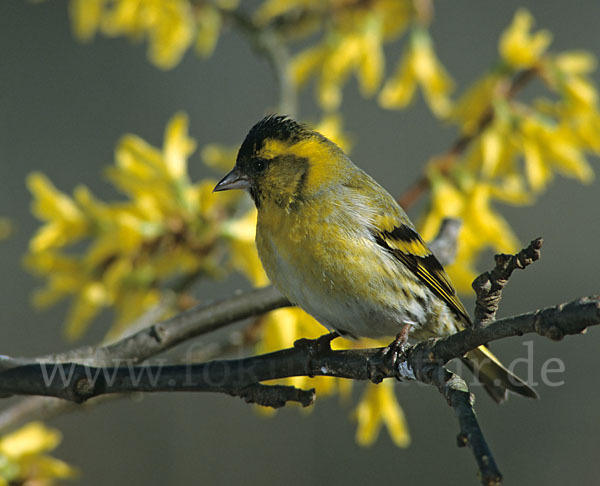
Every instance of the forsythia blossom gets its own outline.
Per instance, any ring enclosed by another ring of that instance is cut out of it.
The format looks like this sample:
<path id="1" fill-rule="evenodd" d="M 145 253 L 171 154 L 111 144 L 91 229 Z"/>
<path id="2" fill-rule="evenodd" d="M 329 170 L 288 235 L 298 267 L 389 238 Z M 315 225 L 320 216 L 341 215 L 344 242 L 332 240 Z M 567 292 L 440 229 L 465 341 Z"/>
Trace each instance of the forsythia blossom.
<path id="1" fill-rule="evenodd" d="M 434 237 L 438 230 L 442 220 L 446 217 L 453 217 L 461 219 L 463 223 L 458 244 L 457 255 L 454 263 L 446 268 L 453 282 L 458 289 L 464 292 L 469 291 L 472 280 L 478 275 L 475 268 L 476 258 L 483 250 L 490 248 L 497 252 L 515 252 L 518 248 L 518 242 L 510 227 L 503 217 L 492 207 L 491 203 L 495 193 L 493 185 L 472 181 L 466 183 L 467 187 L 459 189 L 444 178 L 433 179 L 431 207 L 421 225 L 420 232 L 426 240 Z"/>
<path id="2" fill-rule="evenodd" d="M 220 9 L 230 9 L 237 6 L 237 1 L 223 0 L 212 3 L 202 3 L 194 4 L 187 0 L 71 0 L 70 13 L 75 35 L 82 41 L 91 39 L 98 30 L 109 36 L 127 35 L 133 40 L 148 39 L 148 54 L 150 61 L 160 68 L 169 69 L 177 65 L 186 51 L 194 42 L 198 52 L 204 57 L 211 56 L 221 31 L 221 16 Z"/>
<path id="3" fill-rule="evenodd" d="M 351 74 L 356 74 L 361 92 L 365 97 L 375 93 L 381 82 L 385 67 L 384 44 L 396 38 L 404 29 L 410 18 L 410 2 L 401 1 L 377 0 L 366 5 L 356 2 L 343 3 L 333 1 L 324 3 L 330 10 L 332 22 L 325 28 L 323 41 L 299 53 L 293 61 L 291 67 L 292 77 L 295 84 L 300 86 L 313 76 L 318 78 L 318 99 L 320 106 L 327 110 L 336 110 L 342 101 L 342 86 Z M 283 2 L 267 2 L 265 8 L 258 13 L 262 18 L 284 11 Z M 285 2 L 291 8 L 295 2 Z"/>
<path id="4" fill-rule="evenodd" d="M 415 28 L 412 33 L 410 45 L 404 55 L 395 75 L 386 82 L 379 96 L 379 103 L 385 108 L 405 108 L 413 99 L 417 86 L 420 86 L 423 91 L 425 98 L 431 109 L 437 116 L 444 117 L 449 114 L 451 106 L 449 95 L 453 88 L 454 83 L 437 58 L 434 52 L 432 42 L 427 32 L 421 28 Z"/>
<path id="5" fill-rule="evenodd" d="M 372 445 L 376 440 L 382 425 L 386 426 L 392 440 L 398 447 L 408 447 L 410 443 L 410 437 L 404 413 L 398 403 L 394 393 L 394 382 L 390 380 L 385 380 L 377 385 L 369 383 L 366 387 L 362 398 L 354 412 L 354 416 L 358 424 L 356 435 L 356 441 L 363 446 Z"/>
<path id="6" fill-rule="evenodd" d="M 41 422 L 31 422 L 14 432 L 0 437 L 0 486 L 6 486 L 18 484 L 29 485 L 50 486 L 58 484 L 58 480 L 73 478 L 77 475 L 77 470 L 66 463 L 47 454 L 58 446 L 61 440 L 61 435 L 59 431 L 45 427 Z"/>
<path id="7" fill-rule="evenodd" d="M 523 9 L 519 9 L 516 14 L 513 22 L 500 38 L 499 47 L 501 58 L 513 68 L 526 68 L 531 66 L 538 62 L 548 47 L 552 39 L 551 34 L 547 31 L 542 30 L 532 35 L 530 31 L 533 24 L 533 18 L 529 12 Z"/>
<path id="8" fill-rule="evenodd" d="M 238 199 L 235 195 L 216 198 L 212 192 L 215 182 L 208 179 L 192 185 L 187 174 L 187 159 L 195 149 L 195 143 L 187 134 L 188 121 L 186 115 L 178 114 L 168 124 L 162 151 L 133 135 L 124 136 L 116 150 L 116 164 L 107 170 L 108 179 L 127 197 L 124 201 L 104 202 L 94 197 L 87 187 L 77 187 L 72 197 L 57 190 L 45 176 L 35 172 L 28 177 L 28 184 L 34 196 L 33 212 L 44 224 L 32 239 L 26 261 L 30 269 L 47 279 L 46 287 L 35 295 L 35 303 L 40 306 L 47 306 L 66 296 L 74 296 L 66 322 L 66 334 L 73 339 L 81 336 L 90 321 L 103 308 L 112 307 L 117 316 L 109 337 L 115 337 L 146 310 L 158 303 L 167 283 L 175 277 L 197 273 L 213 277 L 218 275 L 223 249 L 229 248 L 231 267 L 255 276 L 262 272 L 256 253 L 243 224 L 232 225 L 231 217 L 244 218 L 244 214 L 238 214 Z M 85 242 L 85 249 L 79 253 L 71 251 L 73 244 Z"/>
<path id="9" fill-rule="evenodd" d="M 11 235 L 12 231 L 12 225 L 9 219 L 1 217 L 0 218 L 0 240 L 6 239 L 7 238 Z"/>
<path id="10" fill-rule="evenodd" d="M 297 340 L 303 338 L 317 338 L 323 334 L 323 326 L 299 308 L 285 308 L 270 312 L 265 318 L 262 327 L 262 337 L 257 346 L 257 352 L 266 353 L 290 347 Z M 351 381 L 328 377 L 319 377 L 311 378 L 303 376 L 299 376 L 281 380 L 286 384 L 301 388 L 314 388 L 320 397 L 338 391 L 348 394 L 351 386 Z M 332 341 L 332 349 L 348 348 L 351 343 L 342 339 Z"/>
<path id="11" fill-rule="evenodd" d="M 423 219 L 422 235 L 430 239 L 436 232 L 442 219 L 448 215 L 463 219 L 463 227 L 459 240 L 457 259 L 448 269 L 458 289 L 466 292 L 477 272 L 475 267 L 478 255 L 487 247 L 499 252 L 513 252 L 518 248 L 518 242 L 509 225 L 495 209 L 495 201 L 519 205 L 531 203 L 537 194 L 544 190 L 556 173 L 588 182 L 593 179 L 593 171 L 585 153 L 600 153 L 600 116 L 597 91 L 588 76 L 595 68 L 595 59 L 585 52 L 569 52 L 556 55 L 547 52 L 552 37 L 545 31 L 530 33 L 534 18 L 526 11 L 518 10 L 512 23 L 502 35 L 499 42 L 500 59 L 498 65 L 473 85 L 456 104 L 450 114 L 450 119 L 459 124 L 464 135 L 473 137 L 466 152 L 451 165 L 451 169 L 439 170 L 439 164 L 433 163 L 429 174 L 432 190 L 431 204 Z M 512 80 L 538 76 L 544 79 L 552 98 L 540 97 L 527 104 L 514 99 L 515 93 L 509 87 Z"/>

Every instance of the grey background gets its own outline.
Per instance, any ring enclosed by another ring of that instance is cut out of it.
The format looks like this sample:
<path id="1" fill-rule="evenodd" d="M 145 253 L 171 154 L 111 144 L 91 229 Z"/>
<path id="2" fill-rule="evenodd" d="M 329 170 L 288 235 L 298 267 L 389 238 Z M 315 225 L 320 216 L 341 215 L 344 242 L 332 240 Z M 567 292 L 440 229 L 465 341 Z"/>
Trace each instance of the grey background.
<path id="1" fill-rule="evenodd" d="M 28 296 L 37 282 L 22 269 L 21 261 L 28 239 L 37 226 L 28 209 L 30 198 L 23 181 L 29 170 L 41 170 L 67 193 L 78 183 L 86 183 L 100 197 L 116 196 L 100 176 L 103 167 L 112 162 L 113 148 L 122 133 L 133 132 L 158 145 L 167 119 L 180 108 L 190 115 L 192 136 L 202 145 L 211 142 L 236 143 L 275 102 L 274 82 L 265 62 L 257 58 L 236 32 L 221 37 L 215 56 L 203 63 L 190 52 L 174 71 L 159 72 L 146 61 L 145 46 L 133 46 L 124 39 L 97 38 L 90 46 L 73 41 L 64 0 L 53 0 L 37 5 L 20 0 L 1 0 L 0 13 L 0 213 L 16 222 L 16 235 L 0 245 L 0 353 L 29 356 L 69 348 L 60 336 L 65 305 L 38 314 L 31 309 Z M 80 484 L 103 485 L 108 483 L 138 485 L 206 483 L 211 484 L 311 484 L 383 482 L 410 484 L 477 484 L 472 454 L 455 447 L 457 426 L 451 410 L 434 390 L 413 385 L 398 386 L 399 399 L 408 417 L 414 443 L 406 450 L 395 448 L 384 431 L 373 448 L 363 449 L 354 444 L 355 425 L 349 420 L 350 407 L 333 399 L 320 400 L 309 415 L 292 408 L 265 419 L 239 400 L 211 395 L 167 394 L 110 402 L 89 412 L 68 415 L 50 422 L 65 432 L 57 455 L 83 468 Z M 542 399 L 537 402 L 514 398 L 499 408 L 478 390 L 478 416 L 508 484 L 596 484 L 599 476 L 600 398 L 597 374 L 600 331 L 592 328 L 585 337 L 572 337 L 558 344 L 534 338 L 534 378 L 539 381 L 541 365 L 555 355 L 564 359 L 563 387 L 537 387 Z M 558 179 L 533 207 L 502 209 L 524 243 L 539 235 L 546 237 L 542 261 L 514 277 L 505 293 L 501 315 L 523 312 L 599 292 L 598 183 L 585 187 L 572 180 Z M 439 55 L 462 88 L 495 59 L 497 38 L 519 5 L 530 8 L 539 25 L 554 32 L 554 49 L 585 48 L 600 56 L 598 29 L 600 3 L 595 0 L 573 2 L 545 1 L 439 0 L 433 30 Z M 344 111 L 347 130 L 356 136 L 352 159 L 385 185 L 392 194 L 399 194 L 414 180 L 426 158 L 447 148 L 456 131 L 435 121 L 420 100 L 410 111 L 388 112 L 359 97 L 354 81 L 346 89 Z M 526 355 L 525 338 L 502 342 L 494 349 L 506 361 Z M 200 289 L 200 298 L 224 296 L 244 281 L 240 280 Z M 316 116 L 311 89 L 302 96 L 302 117 Z M 197 153 L 189 161 L 194 179 L 208 175 Z M 92 343 L 101 337 L 105 328 L 99 320 L 83 341 Z M 400 51 L 390 50 L 392 64 Z"/>

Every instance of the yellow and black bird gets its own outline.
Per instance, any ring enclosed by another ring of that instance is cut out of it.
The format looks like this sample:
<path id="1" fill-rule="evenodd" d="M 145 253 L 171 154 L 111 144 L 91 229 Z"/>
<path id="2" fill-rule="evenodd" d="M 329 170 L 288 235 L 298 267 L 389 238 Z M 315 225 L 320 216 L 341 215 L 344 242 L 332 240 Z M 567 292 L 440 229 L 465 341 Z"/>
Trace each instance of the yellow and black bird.
<path id="1" fill-rule="evenodd" d="M 240 148 L 235 166 L 215 187 L 215 191 L 243 189 L 249 192 L 258 210 L 256 241 L 259 255 L 267 275 L 280 292 L 328 328 L 342 335 L 376 338 L 397 335 L 406 324 L 411 326 L 410 336 L 419 339 L 452 334 L 471 325 L 471 321 L 442 266 L 428 248 L 405 213 L 390 194 L 351 161 L 338 146 L 319 133 L 287 117 L 271 115 L 263 119 L 252 128 Z M 505 399 L 507 390 L 529 397 L 536 397 L 536 392 L 507 370 L 489 350 L 483 346 L 467 354 L 466 360 L 491 396 L 499 402 Z"/>

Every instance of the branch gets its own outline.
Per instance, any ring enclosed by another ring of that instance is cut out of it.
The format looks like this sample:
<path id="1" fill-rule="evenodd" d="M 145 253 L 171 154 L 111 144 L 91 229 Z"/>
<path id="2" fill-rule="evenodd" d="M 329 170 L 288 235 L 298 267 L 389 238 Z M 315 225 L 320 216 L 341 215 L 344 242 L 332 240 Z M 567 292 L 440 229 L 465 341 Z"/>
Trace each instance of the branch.
<path id="1" fill-rule="evenodd" d="M 491 486 L 501 484 L 502 476 L 496 464 L 492 454 L 486 442 L 477 420 L 473 406 L 475 400 L 473 395 L 468 390 L 466 382 L 457 375 L 441 367 L 437 367 L 432 375 L 432 382 L 446 398 L 449 405 L 453 408 L 459 423 L 460 431 L 457 437 L 457 445 L 461 447 L 470 446 L 479 468 L 482 484 Z"/>
<path id="2" fill-rule="evenodd" d="M 24 398 L 15 404 L 4 410 L 0 411 L 0 435 L 33 420 L 48 420 L 57 416 L 76 411 L 84 411 L 110 400 L 125 397 L 126 395 L 112 394 L 114 395 L 104 395 L 80 404 L 53 397 L 41 396 L 31 396 Z M 186 354 L 186 359 L 197 362 L 206 361 L 241 352 L 256 343 L 258 337 L 257 332 L 262 320 L 258 318 L 243 329 L 231 332 L 221 340 L 213 341 L 203 344 L 198 348 L 194 347 L 193 352 Z"/>
<path id="3" fill-rule="evenodd" d="M 296 89 L 290 75 L 289 65 L 290 55 L 286 44 L 282 36 L 278 34 L 277 30 L 268 26 L 259 26 L 249 16 L 238 10 L 231 10 L 220 8 L 221 15 L 247 37 L 257 52 L 266 58 L 272 69 L 278 86 L 279 100 L 276 111 L 281 114 L 285 114 L 295 118 L 297 114 L 298 97 Z"/>
<path id="4" fill-rule="evenodd" d="M 292 400 L 306 406 L 314 402 L 314 390 L 300 390 L 293 387 L 265 385 L 260 382 L 296 376 L 328 376 L 378 382 L 385 378 L 414 379 L 437 387 L 454 409 L 460 424 L 459 444 L 469 446 L 475 455 L 484 484 L 499 484 L 501 477 L 478 424 L 473 408 L 473 400 L 463 379 L 443 368 L 449 361 L 491 341 L 534 332 L 557 341 L 566 335 L 582 333 L 587 327 L 600 324 L 600 297 L 587 297 L 565 304 L 501 320 L 467 329 L 451 336 L 423 341 L 410 346 L 402 345 L 401 354 L 390 353 L 390 347 L 358 350 L 333 351 L 320 340 L 313 347 L 304 340 L 293 348 L 269 354 L 242 359 L 170 366 L 164 364 L 135 366 L 136 362 L 197 335 L 214 330 L 235 321 L 289 304 L 273 287 L 255 290 L 211 306 L 194 308 L 162 323 L 151 326 L 108 346 L 97 348 L 88 347 L 49 357 L 32 360 L 2 356 L 0 363 L 0 396 L 21 395 L 36 395 L 61 398 L 78 404 L 94 397 L 133 392 L 187 391 L 218 392 L 241 397 L 247 401 L 277 408 Z M 502 288 L 515 268 L 522 268 L 538 258 L 542 239 L 537 239 L 517 255 L 497 255 L 495 269 L 479 277 L 481 298 L 484 303 L 493 295 L 492 304 L 486 307 L 487 322 L 494 317 Z M 443 259 L 452 258 L 457 230 L 456 222 L 445 222 L 433 246 Z"/>
<path id="5" fill-rule="evenodd" d="M 414 348 L 421 346 L 427 351 L 431 352 L 435 359 L 445 363 L 452 359 L 489 342 L 526 334 L 536 333 L 543 337 L 556 341 L 562 340 L 567 335 L 583 334 L 588 327 L 597 326 L 600 322 L 600 296 L 596 295 L 578 299 L 567 303 L 528 313 L 501 319 L 485 326 L 472 327 L 442 339 L 435 339 L 416 344 Z"/>
<path id="6" fill-rule="evenodd" d="M 83 358 L 87 363 L 98 364 L 109 363 L 116 358 L 140 361 L 167 350 L 187 340 L 216 330 L 238 321 L 259 315 L 272 310 L 290 305 L 288 301 L 272 286 L 249 291 L 213 304 L 196 306 L 169 319 L 145 328 L 113 344 L 99 347 L 85 346 L 68 352 L 44 356 L 39 359 L 57 362 L 76 361 Z"/>
<path id="7" fill-rule="evenodd" d="M 523 269 L 540 258 L 540 252 L 543 242 L 543 238 L 538 238 L 530 242 L 529 246 L 515 255 L 499 254 L 495 255 L 495 260 L 496 264 L 493 270 L 484 273 L 478 276 L 472 283 L 472 287 L 475 292 L 477 297 L 475 311 L 475 317 L 474 326 L 482 325 L 494 321 L 503 291 L 512 273 L 516 269 Z"/>
<path id="8" fill-rule="evenodd" d="M 462 356 L 468 351 L 488 342 L 512 336 L 534 333 L 556 340 L 568 335 L 582 333 L 587 327 L 600 324 L 600 296 L 585 298 L 542 310 L 499 320 L 488 325 L 470 328 L 451 336 L 419 342 L 404 351 L 404 366 L 397 366 L 390 360 L 385 348 L 335 351 L 303 345 L 269 354 L 234 360 L 213 361 L 188 365 L 165 366 L 161 364 L 150 366 L 134 366 L 129 362 L 122 366 L 100 368 L 74 363 L 57 363 L 39 362 L 23 364 L 23 360 L 0 373 L 0 394 L 7 396 L 12 394 L 53 396 L 76 402 L 82 402 L 91 398 L 111 393 L 177 391 L 218 392 L 241 397 L 248 401 L 279 408 L 288 401 L 297 401 L 304 405 L 310 404 L 314 398 L 314 390 L 303 391 L 290 387 L 270 387 L 259 382 L 295 376 L 329 376 L 359 380 L 372 380 L 379 381 L 383 378 L 406 378 L 405 370 L 421 382 L 436 386 L 441 391 L 455 411 L 460 425 L 459 443 L 470 446 L 478 463 L 484 484 L 498 484 L 501 478 L 478 425 L 472 406 L 472 398 L 463 380 L 442 367 L 450 360 Z"/>
<path id="9" fill-rule="evenodd" d="M 267 354 L 232 360 L 218 360 L 202 363 L 167 366 L 163 364 L 135 366 L 131 360 L 115 359 L 114 362 L 125 363 L 119 366 L 90 366 L 75 362 L 55 362 L 39 359 L 26 362 L 21 360 L 0 372 L 0 394 L 6 396 L 15 394 L 52 396 L 78 402 L 103 394 L 142 391 L 198 391 L 227 392 L 235 387 L 240 388 L 259 382 L 296 376 L 328 376 L 358 380 L 373 380 L 379 372 L 379 378 L 398 377 L 398 370 L 381 365 L 390 362 L 381 354 L 386 348 L 353 349 L 333 351 L 299 344 L 295 347 Z M 484 327 L 473 327 L 450 336 L 422 341 L 410 346 L 405 352 L 406 362 L 418 380 L 431 384 L 436 381 L 430 375 L 429 365 L 442 366 L 483 344 L 513 336 L 535 333 L 557 341 L 568 335 L 581 334 L 586 328 L 600 324 L 600 296 L 591 296 L 541 310 L 498 320 Z"/>
<path id="10" fill-rule="evenodd" d="M 458 243 L 458 238 L 462 222 L 461 220 L 454 218 L 444 218 L 441 223 L 437 236 L 429 244 L 429 248 L 444 267 L 454 262 L 456 255 Z"/>
<path id="11" fill-rule="evenodd" d="M 48 362 L 65 363 L 83 360 L 86 364 L 98 366 L 114 364 L 114 359 L 129 360 L 133 363 L 142 361 L 162 352 L 166 351 L 185 341 L 208 333 L 247 318 L 260 315 L 271 310 L 289 305 L 288 301 L 273 287 L 259 288 L 210 305 L 199 305 L 163 322 L 149 326 L 112 344 L 103 346 L 86 346 L 65 352 L 47 355 L 37 358 Z M 17 425 L 33 419 L 47 419 L 75 409 L 67 402 L 53 398 L 36 396 L 25 399 L 0 412 L 0 432 L 11 429 Z M 7 358 L 0 361 L 0 369 L 18 365 L 18 360 Z M 225 342 L 222 346 L 217 346 L 217 352 L 229 349 L 232 343 Z M 215 345 L 206 351 L 210 357 L 214 357 Z"/>

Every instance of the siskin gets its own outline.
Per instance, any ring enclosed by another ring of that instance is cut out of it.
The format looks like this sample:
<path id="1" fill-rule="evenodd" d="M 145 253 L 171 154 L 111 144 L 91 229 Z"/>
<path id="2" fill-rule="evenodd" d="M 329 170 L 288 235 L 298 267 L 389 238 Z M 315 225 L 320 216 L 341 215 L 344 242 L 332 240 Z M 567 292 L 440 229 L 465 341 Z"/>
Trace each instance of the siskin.
<path id="1" fill-rule="evenodd" d="M 217 184 L 214 190 L 244 189 L 249 192 L 258 210 L 256 241 L 259 255 L 268 277 L 283 295 L 309 313 L 328 328 L 344 336 L 378 338 L 397 335 L 406 324 L 410 325 L 410 336 L 419 339 L 449 335 L 472 325 L 468 313 L 459 299 L 444 269 L 428 248 L 405 213 L 390 194 L 351 161 L 338 146 L 319 133 L 286 117 L 273 115 L 263 119 L 250 130 L 238 153 L 235 168 Z M 486 347 L 482 346 L 466 355 L 465 360 L 494 400 L 502 403 L 509 390 L 527 397 L 536 397 L 536 392 L 507 370 Z"/>

